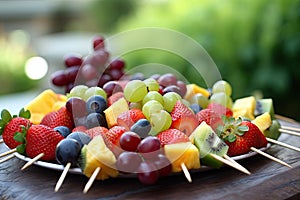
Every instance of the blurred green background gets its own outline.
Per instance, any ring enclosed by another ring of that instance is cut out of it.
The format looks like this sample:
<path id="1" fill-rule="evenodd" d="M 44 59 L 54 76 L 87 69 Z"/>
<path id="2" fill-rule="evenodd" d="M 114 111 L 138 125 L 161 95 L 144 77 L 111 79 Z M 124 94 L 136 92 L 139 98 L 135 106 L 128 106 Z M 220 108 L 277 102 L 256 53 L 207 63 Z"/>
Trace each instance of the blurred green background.
<path id="1" fill-rule="evenodd" d="M 233 99 L 255 94 L 273 98 L 276 112 L 285 116 L 300 120 L 300 95 L 298 91 L 300 84 L 300 69 L 299 65 L 300 51 L 300 0 L 225 0 L 221 1 L 215 0 L 149 0 L 93 0 L 84 2 L 84 6 L 74 12 L 67 8 L 71 1 L 62 1 L 51 15 L 51 29 L 48 33 L 67 32 L 72 32 L 76 31 L 98 33 L 108 36 L 128 30 L 140 27 L 161 27 L 179 31 L 197 41 L 209 54 L 216 64 L 223 78 L 231 83 L 233 90 Z M 127 63 L 127 69 L 146 63 L 161 63 L 175 68 L 180 72 L 191 82 L 203 84 L 203 80 L 197 76 L 186 61 L 170 53 L 151 50 L 142 50 L 123 56 Z M 2 70 L 6 66 L 1 59 L 0 66 L 1 74 L 6 73 Z"/>

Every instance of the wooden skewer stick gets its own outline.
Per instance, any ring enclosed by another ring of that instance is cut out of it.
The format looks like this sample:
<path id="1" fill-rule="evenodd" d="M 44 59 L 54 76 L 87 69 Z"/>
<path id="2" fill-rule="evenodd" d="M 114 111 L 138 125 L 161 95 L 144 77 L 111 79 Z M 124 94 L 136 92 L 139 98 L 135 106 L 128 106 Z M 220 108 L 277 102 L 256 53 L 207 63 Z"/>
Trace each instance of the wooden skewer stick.
<path id="1" fill-rule="evenodd" d="M 255 152 L 268 158 L 278 163 L 288 167 L 291 168 L 292 168 L 292 166 L 283 161 L 268 154 L 254 147 L 251 147 L 250 149 Z"/>
<path id="2" fill-rule="evenodd" d="M 275 113 L 275 118 L 285 121 L 292 123 L 297 123 L 297 121 L 287 117 L 276 114 Z"/>
<path id="3" fill-rule="evenodd" d="M 41 158 L 46 154 L 43 153 L 38 154 L 36 157 L 35 157 L 26 163 L 21 169 L 22 170 L 24 170 L 30 166 L 35 162 Z"/>
<path id="4" fill-rule="evenodd" d="M 245 170 L 243 172 L 249 175 L 252 173 L 250 172 L 245 168 L 233 159 L 227 155 L 225 154 L 223 157 L 227 160 L 228 160 L 233 163 L 237 165 L 242 169 Z"/>
<path id="5" fill-rule="evenodd" d="M 298 151 L 300 152 L 300 148 L 287 144 L 276 140 L 270 138 L 266 138 L 267 140 L 268 141 L 275 144 L 280 145 L 284 147 L 289 148 L 293 150 Z"/>
<path id="6" fill-rule="evenodd" d="M 84 188 L 83 193 L 86 194 L 89 190 L 94 182 L 101 169 L 100 167 L 97 167 L 94 171 L 92 175 L 86 184 Z"/>
<path id="7" fill-rule="evenodd" d="M 251 173 L 247 170 L 245 171 L 243 167 L 241 169 L 240 165 L 237 165 L 234 163 L 219 156 L 215 154 L 210 154 L 211 156 L 217 160 L 218 160 L 224 163 L 225 164 L 230 166 L 240 171 L 249 175 Z"/>
<path id="8" fill-rule="evenodd" d="M 0 158 L 13 153 L 17 151 L 15 147 L 14 149 L 12 149 L 1 154 L 0 153 Z"/>
<path id="9" fill-rule="evenodd" d="M 300 137 L 300 133 L 298 133 L 294 131 L 286 130 L 281 128 L 277 130 L 281 131 L 280 132 L 289 134 L 293 135 L 298 136 Z"/>
<path id="10" fill-rule="evenodd" d="M 300 132 L 300 128 L 293 127 L 285 126 L 281 126 L 282 129 L 290 130 L 293 131 Z"/>
<path id="11" fill-rule="evenodd" d="M 12 154 L 0 160 L 0 163 L 2 163 L 14 157 L 16 155 Z"/>
<path id="12" fill-rule="evenodd" d="M 192 180 L 192 179 L 190 174 L 185 164 L 183 163 L 181 163 L 181 167 L 186 178 L 191 184 Z"/>
<path id="13" fill-rule="evenodd" d="M 60 188 L 67 174 L 67 173 L 69 170 L 71 166 L 71 163 L 67 163 L 67 164 L 64 169 L 55 187 L 54 191 L 57 192 Z"/>
<path id="14" fill-rule="evenodd" d="M 4 142 L 3 139 L 0 139 L 0 143 L 3 143 Z"/>

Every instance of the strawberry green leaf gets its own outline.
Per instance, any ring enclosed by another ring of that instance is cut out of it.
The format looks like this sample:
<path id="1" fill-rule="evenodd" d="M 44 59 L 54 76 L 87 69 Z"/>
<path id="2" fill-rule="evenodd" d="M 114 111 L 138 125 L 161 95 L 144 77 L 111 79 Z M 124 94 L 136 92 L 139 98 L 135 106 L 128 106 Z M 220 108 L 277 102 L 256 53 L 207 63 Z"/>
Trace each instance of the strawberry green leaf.
<path id="1" fill-rule="evenodd" d="M 7 123 L 8 122 L 12 119 L 12 117 L 8 110 L 4 109 L 3 109 L 1 113 L 1 117 L 3 121 Z"/>
<path id="2" fill-rule="evenodd" d="M 239 126 L 238 129 L 238 131 L 243 132 L 245 132 L 249 130 L 249 127 L 247 126 Z"/>
<path id="3" fill-rule="evenodd" d="M 29 119 L 31 115 L 30 111 L 28 110 L 24 110 L 26 109 L 22 108 L 19 113 L 19 116 L 25 118 L 25 119 Z"/>
<path id="4" fill-rule="evenodd" d="M 233 142 L 237 139 L 236 138 L 235 134 L 230 134 L 226 137 L 227 141 L 232 142 Z"/>
<path id="5" fill-rule="evenodd" d="M 2 128 L 0 128 L 0 135 L 2 135 L 4 129 Z"/>
<path id="6" fill-rule="evenodd" d="M 0 119 L 0 128 L 4 128 L 7 122 L 3 121 L 5 120 Z"/>
<path id="7" fill-rule="evenodd" d="M 24 134 L 21 132 L 16 132 L 13 138 L 15 141 L 23 143 L 25 142 Z"/>
<path id="8" fill-rule="evenodd" d="M 20 144 L 22 145 L 18 145 L 16 148 L 17 152 L 24 155 L 25 151 L 25 146 L 26 148 L 25 144 Z"/>

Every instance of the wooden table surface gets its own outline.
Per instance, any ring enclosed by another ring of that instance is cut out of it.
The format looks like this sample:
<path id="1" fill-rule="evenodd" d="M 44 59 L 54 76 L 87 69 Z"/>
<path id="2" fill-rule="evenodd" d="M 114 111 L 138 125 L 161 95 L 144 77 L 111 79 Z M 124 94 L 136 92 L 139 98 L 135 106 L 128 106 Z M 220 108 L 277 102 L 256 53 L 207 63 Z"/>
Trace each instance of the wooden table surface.
<path id="1" fill-rule="evenodd" d="M 300 199 L 300 152 L 292 150 L 276 145 L 272 145 L 266 152 L 284 161 L 293 166 L 291 169 L 259 155 L 239 161 L 244 166 L 253 174 L 247 175 L 229 167 L 224 167 L 218 170 L 213 170 L 202 172 L 192 173 L 193 182 L 189 184 L 183 175 L 179 175 L 160 178 L 157 184 L 149 186 L 142 185 L 137 179 L 131 178 L 127 179 L 123 178 L 110 179 L 105 181 L 96 181 L 90 190 L 87 194 L 83 194 L 82 191 L 88 179 L 82 175 L 68 174 L 60 190 L 56 194 L 54 191 L 55 184 L 60 176 L 61 172 L 37 166 L 32 166 L 24 171 L 19 170 L 25 162 L 16 158 L 10 160 L 0 164 L 0 193 L 1 199 L 107 199 L 206 199 L 241 199 L 245 200 L 249 199 L 254 200 L 262 199 L 266 200 L 289 199 Z M 300 147 L 300 137 L 283 134 L 280 140 L 295 146 Z M 293 123 L 281 121 L 282 124 L 291 126 L 300 127 L 300 123 Z M 8 151 L 2 143 L 0 146 L 0 152 Z"/>

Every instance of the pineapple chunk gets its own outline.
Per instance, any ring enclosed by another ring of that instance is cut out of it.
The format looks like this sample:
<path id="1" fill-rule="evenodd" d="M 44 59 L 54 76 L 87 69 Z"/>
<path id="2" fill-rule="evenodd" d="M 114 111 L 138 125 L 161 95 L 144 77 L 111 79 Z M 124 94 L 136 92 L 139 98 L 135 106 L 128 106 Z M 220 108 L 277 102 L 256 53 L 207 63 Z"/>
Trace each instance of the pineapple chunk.
<path id="1" fill-rule="evenodd" d="M 233 113 L 233 117 L 236 118 L 240 117 L 244 117 L 248 118 L 252 120 L 254 119 L 254 113 L 256 106 L 256 101 L 254 97 L 252 96 L 248 97 L 242 98 L 236 100 L 234 104 L 232 109 Z"/>
<path id="2" fill-rule="evenodd" d="M 208 98 L 210 95 L 209 91 L 206 89 L 199 86 L 195 84 L 188 84 L 187 87 L 187 91 L 185 96 L 184 99 L 189 100 L 196 94 L 199 93 L 203 94 L 204 96 Z"/>
<path id="3" fill-rule="evenodd" d="M 98 166 L 99 167 L 101 168 L 99 173 L 96 178 L 98 180 L 102 180 L 106 179 L 110 177 L 116 177 L 118 176 L 118 172 L 115 165 L 116 163 L 116 159 L 113 153 L 109 149 L 104 142 L 103 138 L 99 135 L 94 138 L 89 144 L 84 146 L 82 150 L 82 170 L 84 174 L 88 177 L 90 177 Z"/>
<path id="4" fill-rule="evenodd" d="M 182 171 L 181 164 L 182 163 L 186 164 L 187 169 L 199 169 L 200 167 L 200 158 L 199 151 L 196 146 L 195 146 L 190 142 L 184 142 L 186 143 L 181 143 L 169 144 L 164 146 L 165 154 L 172 164 L 172 172 L 178 172 Z"/>
<path id="5" fill-rule="evenodd" d="M 266 130 L 271 126 L 272 122 L 271 116 L 269 112 L 265 112 L 265 113 L 256 117 L 252 122 L 254 124 L 259 128 L 262 133 Z"/>
<path id="6" fill-rule="evenodd" d="M 50 89 L 46 89 L 48 90 L 45 90 L 36 97 L 25 106 L 25 109 L 30 111 L 31 112 L 31 116 L 30 121 L 34 124 L 39 124 L 43 117 L 47 114 L 53 111 L 55 111 L 61 108 L 61 106 L 64 106 L 67 100 L 66 96 L 61 94 L 57 94 L 53 91 Z"/>
<path id="7" fill-rule="evenodd" d="M 119 99 L 119 100 L 114 103 L 110 106 L 104 111 L 107 123 L 109 128 L 113 127 L 113 126 L 117 125 L 117 120 L 118 116 L 124 112 L 129 110 L 128 104 L 124 97 Z"/>

